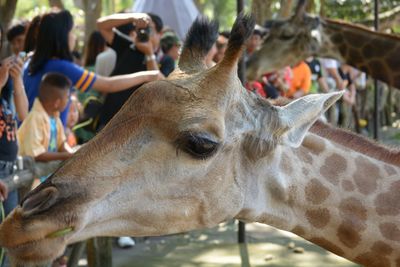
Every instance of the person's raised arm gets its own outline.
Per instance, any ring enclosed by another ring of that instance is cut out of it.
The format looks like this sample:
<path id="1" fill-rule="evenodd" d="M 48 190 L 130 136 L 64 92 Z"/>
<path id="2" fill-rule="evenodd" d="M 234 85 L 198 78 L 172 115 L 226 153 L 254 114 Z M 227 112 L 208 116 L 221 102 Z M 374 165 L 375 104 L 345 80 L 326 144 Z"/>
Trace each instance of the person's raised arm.
<path id="1" fill-rule="evenodd" d="M 334 79 L 336 84 L 337 90 L 344 90 L 346 86 L 346 85 L 340 75 L 337 69 L 335 68 L 326 68 L 327 73 Z"/>
<path id="2" fill-rule="evenodd" d="M 137 49 L 142 52 L 145 56 L 146 66 L 147 70 L 159 70 L 158 65 L 155 54 L 154 55 L 154 50 L 152 42 L 150 40 L 146 42 L 141 42 L 137 40 L 136 39 L 135 44 Z"/>
<path id="3" fill-rule="evenodd" d="M 318 81 L 319 87 L 322 91 L 324 93 L 328 93 L 329 91 L 329 87 L 327 82 L 324 76 L 322 76 L 316 81 Z"/>
<path id="4" fill-rule="evenodd" d="M 19 120 L 22 121 L 25 119 L 28 114 L 28 101 L 24 87 L 24 86 L 22 78 L 22 71 L 23 63 L 21 59 L 20 58 L 16 58 L 11 67 L 9 71 L 11 77 L 13 81 L 14 91 L 14 101 L 17 115 Z"/>
<path id="5" fill-rule="evenodd" d="M 148 25 L 151 19 L 146 13 L 119 13 L 117 14 L 113 14 L 108 16 L 102 17 L 97 20 L 97 26 L 100 32 L 108 44 L 112 43 L 114 36 L 113 28 L 126 24 L 131 23 L 135 24 L 138 28 L 145 27 Z"/>
<path id="6" fill-rule="evenodd" d="M 8 193 L 8 188 L 6 184 L 2 181 L 0 181 L 0 201 L 2 202 L 7 199 Z"/>
<path id="7" fill-rule="evenodd" d="M 70 158 L 73 154 L 63 151 L 65 152 L 45 152 L 35 157 L 35 161 L 44 162 L 59 160 L 65 160 Z"/>
<path id="8" fill-rule="evenodd" d="M 0 94 L 2 90 L 2 89 L 5 85 L 6 84 L 9 77 L 9 70 L 11 66 L 12 58 L 13 57 L 11 57 L 4 59 L 0 64 Z"/>
<path id="9" fill-rule="evenodd" d="M 112 93 L 124 90 L 143 83 L 156 80 L 162 77 L 160 72 L 157 70 L 153 70 L 151 71 L 143 71 L 130 74 L 108 77 L 100 76 L 98 75 L 93 85 L 93 88 L 100 92 L 108 93 Z"/>

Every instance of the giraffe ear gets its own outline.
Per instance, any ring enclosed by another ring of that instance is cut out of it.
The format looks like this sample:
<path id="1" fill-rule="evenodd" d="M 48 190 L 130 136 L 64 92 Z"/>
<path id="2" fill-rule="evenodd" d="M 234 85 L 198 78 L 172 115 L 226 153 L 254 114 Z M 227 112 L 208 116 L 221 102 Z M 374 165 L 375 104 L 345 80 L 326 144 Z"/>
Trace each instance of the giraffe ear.
<path id="1" fill-rule="evenodd" d="M 325 94 L 311 94 L 298 99 L 285 106 L 279 108 L 278 114 L 281 126 L 284 130 L 281 138 L 281 142 L 292 147 L 299 147 L 303 141 L 306 134 L 310 128 L 319 117 L 333 104 L 343 95 L 343 91 Z"/>

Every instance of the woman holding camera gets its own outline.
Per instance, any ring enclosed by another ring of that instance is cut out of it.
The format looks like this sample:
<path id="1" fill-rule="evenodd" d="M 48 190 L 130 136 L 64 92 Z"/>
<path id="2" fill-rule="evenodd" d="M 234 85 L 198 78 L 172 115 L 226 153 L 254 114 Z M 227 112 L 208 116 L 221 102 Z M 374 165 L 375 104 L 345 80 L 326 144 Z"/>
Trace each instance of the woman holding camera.
<path id="1" fill-rule="evenodd" d="M 161 34 L 163 27 L 163 23 L 160 17 L 154 14 L 134 13 L 120 13 L 100 18 L 97 22 L 97 25 L 99 30 L 108 44 L 117 53 L 117 59 L 115 68 L 111 75 L 112 76 L 130 73 L 134 73 L 147 70 L 158 70 L 158 63 L 156 59 L 155 53 L 159 48 Z M 119 110 L 125 102 L 139 86 L 133 86 L 126 90 L 115 93 L 107 94 L 104 106 L 106 107 L 102 112 L 100 116 L 99 128 L 103 127 Z"/>

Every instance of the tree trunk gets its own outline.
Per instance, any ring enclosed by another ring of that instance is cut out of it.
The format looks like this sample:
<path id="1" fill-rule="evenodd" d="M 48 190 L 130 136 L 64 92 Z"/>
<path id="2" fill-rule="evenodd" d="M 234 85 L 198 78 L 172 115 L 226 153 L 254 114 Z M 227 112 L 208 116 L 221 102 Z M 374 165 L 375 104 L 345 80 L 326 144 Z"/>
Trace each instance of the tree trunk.
<path id="1" fill-rule="evenodd" d="M 325 17 L 326 15 L 326 10 L 325 12 L 326 7 L 325 4 L 325 0 L 320 0 L 320 7 L 319 14 L 321 17 Z"/>
<path id="2" fill-rule="evenodd" d="M 62 10 L 64 9 L 64 5 L 62 1 L 63 0 L 49 0 L 49 6 L 52 7 L 56 7 Z"/>
<path id="3" fill-rule="evenodd" d="M 287 18 L 291 16 L 292 14 L 292 12 L 293 0 L 282 0 L 280 1 L 281 5 L 280 11 L 279 13 L 279 17 L 282 18 Z"/>
<path id="4" fill-rule="evenodd" d="M 84 0 L 82 1 L 83 5 L 83 9 L 85 13 L 85 37 L 84 39 L 86 44 L 91 33 L 95 30 L 96 30 L 96 22 L 99 17 L 100 17 L 102 9 L 102 1 L 92 0 Z"/>
<path id="5" fill-rule="evenodd" d="M 312 14 L 316 14 L 316 5 L 315 0 L 310 0 L 308 2 L 307 1 L 306 12 Z"/>
<path id="6" fill-rule="evenodd" d="M 252 3 L 251 9 L 254 16 L 257 24 L 263 26 L 265 22 L 267 19 L 271 19 L 272 14 L 271 9 L 273 2 L 273 0 L 253 0 Z"/>
<path id="7" fill-rule="evenodd" d="M 114 0 L 106 0 L 108 1 L 103 1 L 103 5 L 102 8 L 105 14 L 114 14 L 115 12 L 115 5 Z"/>
<path id="8" fill-rule="evenodd" d="M 9 27 L 12 20 L 14 16 L 16 8 L 17 2 L 17 0 L 5 0 L 1 1 L 0 2 L 0 23 L 5 33 Z M 4 37 L 3 35 L 3 39 L 4 41 Z"/>

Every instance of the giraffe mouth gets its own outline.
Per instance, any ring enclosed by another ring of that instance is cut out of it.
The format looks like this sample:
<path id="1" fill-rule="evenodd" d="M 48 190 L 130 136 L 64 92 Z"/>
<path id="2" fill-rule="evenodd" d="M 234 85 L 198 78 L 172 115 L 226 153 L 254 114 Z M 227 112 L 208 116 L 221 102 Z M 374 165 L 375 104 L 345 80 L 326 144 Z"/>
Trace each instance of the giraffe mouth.
<path id="1" fill-rule="evenodd" d="M 50 241 L 50 242 L 63 243 L 67 241 L 74 233 L 74 227 L 67 227 L 62 229 L 54 231 L 48 234 L 41 238 L 33 239 L 23 242 L 19 244 L 6 245 L 2 244 L 7 250 L 11 250 L 15 251 L 22 250 L 24 249 L 33 247 L 41 243 L 47 242 Z"/>
<path id="2" fill-rule="evenodd" d="M 8 253 L 11 261 L 14 265 L 12 266 L 30 266 L 33 264 L 39 264 L 41 265 L 50 263 L 64 252 L 67 244 L 67 235 L 55 237 L 32 240 L 19 244 L 10 247 L 6 247 Z"/>
<path id="3" fill-rule="evenodd" d="M 55 231 L 47 235 L 46 234 L 46 238 L 55 238 L 64 236 L 68 234 L 69 233 L 74 231 L 74 227 L 66 227 L 66 228 Z"/>
<path id="4" fill-rule="evenodd" d="M 64 251 L 70 239 L 77 231 L 78 227 L 72 226 L 63 226 L 64 222 L 57 222 L 44 220 L 40 217 L 32 216 L 25 217 L 23 208 L 19 206 L 6 218 L 0 226 L 0 245 L 8 250 L 8 252 L 13 263 L 18 263 L 12 266 L 30 266 L 49 262 L 61 255 Z"/>

